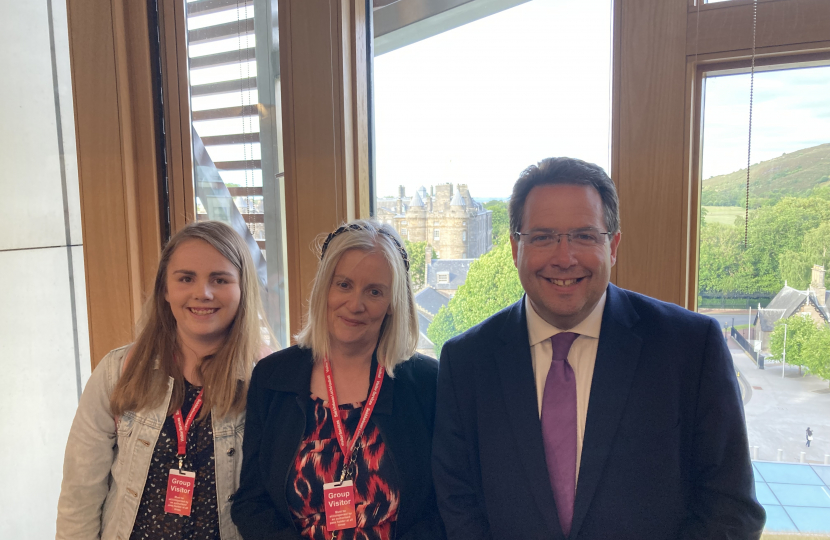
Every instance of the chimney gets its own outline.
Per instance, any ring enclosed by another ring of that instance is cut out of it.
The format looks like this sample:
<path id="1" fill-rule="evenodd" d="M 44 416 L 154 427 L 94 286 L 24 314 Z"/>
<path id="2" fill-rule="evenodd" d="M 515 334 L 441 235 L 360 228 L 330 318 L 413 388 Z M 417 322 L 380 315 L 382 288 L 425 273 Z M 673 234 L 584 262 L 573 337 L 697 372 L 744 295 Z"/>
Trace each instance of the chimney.
<path id="1" fill-rule="evenodd" d="M 403 185 L 399 185 L 398 190 L 398 198 L 402 198 L 401 199 L 405 197 L 405 188 Z"/>
<path id="2" fill-rule="evenodd" d="M 399 196 L 396 201 L 396 214 L 399 215 L 403 214 L 403 207 L 402 200 Z"/>
<path id="3" fill-rule="evenodd" d="M 432 252 L 433 252 L 431 244 L 427 244 L 425 250 L 425 267 L 424 284 L 426 285 L 428 282 L 428 269 L 431 264 L 432 260 Z"/>
<path id="4" fill-rule="evenodd" d="M 812 269 L 812 278 L 811 287 L 815 293 L 818 305 L 824 307 L 826 303 L 825 271 L 824 267 L 819 265 L 814 265 Z"/>

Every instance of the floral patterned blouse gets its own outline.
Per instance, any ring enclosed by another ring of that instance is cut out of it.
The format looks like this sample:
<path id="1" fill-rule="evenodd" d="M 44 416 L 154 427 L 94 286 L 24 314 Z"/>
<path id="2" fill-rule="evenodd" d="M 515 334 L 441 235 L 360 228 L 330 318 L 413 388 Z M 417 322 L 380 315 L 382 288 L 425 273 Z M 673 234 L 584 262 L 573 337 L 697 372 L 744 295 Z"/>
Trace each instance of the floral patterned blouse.
<path id="1" fill-rule="evenodd" d="M 196 482 L 190 516 L 165 513 L 164 508 L 170 469 L 178 469 L 176 428 L 172 415 L 166 418 L 154 450 L 147 478 L 130 540 L 165 540 L 170 539 L 195 540 L 220 540 L 215 475 L 214 444 L 211 418 L 210 414 L 202 421 L 194 420 L 187 437 L 187 455 L 184 463 L 185 469 L 196 473 Z M 185 396 L 182 411 L 183 418 L 187 416 L 201 388 L 192 385 L 185 380 Z"/>

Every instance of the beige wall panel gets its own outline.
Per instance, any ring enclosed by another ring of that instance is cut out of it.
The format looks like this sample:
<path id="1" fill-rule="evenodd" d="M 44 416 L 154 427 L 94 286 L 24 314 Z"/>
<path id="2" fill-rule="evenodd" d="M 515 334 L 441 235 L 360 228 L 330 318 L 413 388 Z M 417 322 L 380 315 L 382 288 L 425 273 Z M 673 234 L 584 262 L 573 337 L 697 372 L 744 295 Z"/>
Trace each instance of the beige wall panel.
<path id="1" fill-rule="evenodd" d="M 685 0 L 621 0 L 621 10 L 618 115 L 615 119 L 619 128 L 618 169 L 615 173 L 620 195 L 623 237 L 617 264 L 617 285 L 683 306 L 685 293 L 677 276 L 686 260 L 684 227 L 682 222 L 684 145 L 685 60 L 687 4 Z"/>
<path id="2" fill-rule="evenodd" d="M 830 40 L 830 3 L 826 0 L 778 0 L 759 2 L 757 8 L 757 24 L 756 47 L 772 47 L 800 43 L 809 43 Z M 752 49 L 753 18 L 753 6 L 750 2 L 734 5 L 725 3 L 702 6 L 699 14 L 695 8 L 689 12 L 687 24 L 687 36 L 686 53 L 689 55 Z"/>
<path id="3" fill-rule="evenodd" d="M 189 98 L 189 78 L 186 33 L 185 1 L 180 0 L 158 0 L 160 51 L 163 75 L 162 87 L 165 98 L 165 109 L 164 114 L 167 158 L 168 192 L 171 235 L 195 219 L 195 196 L 193 183 L 191 126 Z"/>
<path id="4" fill-rule="evenodd" d="M 351 3 L 353 11 L 352 39 L 351 43 L 354 58 L 352 78 L 355 90 L 352 94 L 352 107 L 355 112 L 353 116 L 354 150 L 356 209 L 358 218 L 369 218 L 371 205 L 369 184 L 370 180 L 369 141 L 369 95 L 371 91 L 369 87 L 368 75 L 369 67 L 367 62 L 359 60 L 367 58 L 369 44 L 366 36 L 370 31 L 368 18 L 371 14 L 367 14 L 365 2 L 356 1 Z"/>
<path id="5" fill-rule="evenodd" d="M 684 242 L 687 247 L 685 261 L 678 276 L 681 288 L 686 292 L 682 305 L 692 310 L 697 310 L 697 276 L 699 260 L 700 185 L 698 179 L 700 172 L 701 123 L 702 113 L 699 101 L 702 91 L 702 78 L 693 59 L 689 59 L 686 68 L 686 110 L 684 132 L 684 156 L 682 226 L 685 233 Z"/>
<path id="6" fill-rule="evenodd" d="M 84 249 L 91 356 L 93 367 L 108 351 L 131 341 L 145 295 L 152 287 L 160 249 L 160 231 L 154 105 L 146 3 L 127 0 L 68 0 L 68 15 Z"/>
<path id="7" fill-rule="evenodd" d="M 310 248 L 318 234 L 331 230 L 344 218 L 339 153 L 340 115 L 334 111 L 340 98 L 333 80 L 333 55 L 338 43 L 329 32 L 321 32 L 320 28 L 331 28 L 332 18 L 338 17 L 330 2 L 305 2 L 301 0 L 286 0 L 279 3 L 281 44 L 280 58 L 283 89 L 289 93 L 283 96 L 285 178 L 289 279 L 290 317 L 293 335 L 299 329 L 318 260 Z"/>
<path id="8" fill-rule="evenodd" d="M 149 32 L 145 2 L 134 2 L 118 0 L 112 2 L 117 85 L 121 128 L 125 202 L 129 255 L 134 321 L 140 317 L 145 291 L 152 290 L 160 249 L 160 227 L 158 203 L 158 175 L 155 139 L 154 93 L 149 44 L 147 40 Z"/>
<path id="9" fill-rule="evenodd" d="M 123 6 L 120 11 L 123 17 L 115 28 L 123 28 L 125 38 L 123 42 L 124 49 L 123 56 L 125 69 L 119 68 L 119 77 L 124 70 L 131 90 L 128 106 L 130 114 L 130 131 L 133 143 L 130 150 L 133 154 L 132 177 L 135 201 L 135 232 L 137 239 L 137 266 L 141 279 L 134 280 L 139 289 L 141 300 L 153 288 L 156 270 L 160 254 L 161 242 L 158 177 L 158 159 L 156 145 L 156 120 L 154 112 L 154 93 L 151 54 L 146 37 L 150 34 L 145 2 L 128 1 L 119 4 Z"/>
<path id="10" fill-rule="evenodd" d="M 122 178 L 123 166 L 115 60 L 111 5 L 109 0 L 69 0 L 67 4 L 72 71 L 79 177 L 81 198 L 91 356 L 94 366 L 107 351 L 128 342 L 132 339 L 133 311 L 130 282 L 129 257 L 126 235 L 125 188 Z"/>
<path id="11" fill-rule="evenodd" d="M 296 333 L 300 326 L 319 259 L 311 248 L 319 235 L 330 232 L 341 222 L 368 212 L 360 208 L 368 202 L 358 189 L 361 178 L 368 183 L 368 152 L 367 95 L 365 55 L 355 41 L 363 38 L 356 26 L 365 25 L 365 13 L 349 0 L 306 1 L 302 0 L 281 0 L 279 4 L 280 22 L 281 64 L 285 168 L 287 239 L 291 333 Z M 361 86 L 354 81 L 361 76 L 364 81 Z"/>
<path id="12" fill-rule="evenodd" d="M 619 145 L 620 129 L 620 103 L 617 98 L 621 86 L 620 67 L 622 58 L 621 39 L 621 32 L 617 31 L 621 27 L 622 13 L 622 3 L 618 1 L 613 3 L 613 18 L 612 55 L 612 76 L 611 109 L 612 124 L 611 128 L 611 153 L 610 174 L 619 191 L 618 175 L 620 159 Z M 611 282 L 618 285 L 617 276 L 617 265 L 612 267 L 610 276 Z"/>

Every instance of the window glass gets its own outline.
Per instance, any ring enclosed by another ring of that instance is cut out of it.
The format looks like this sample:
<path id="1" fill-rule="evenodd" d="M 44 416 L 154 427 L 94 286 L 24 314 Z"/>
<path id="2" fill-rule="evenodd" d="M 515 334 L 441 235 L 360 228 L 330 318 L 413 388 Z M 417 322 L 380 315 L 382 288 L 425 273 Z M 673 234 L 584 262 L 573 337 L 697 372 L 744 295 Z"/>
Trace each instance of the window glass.
<path id="1" fill-rule="evenodd" d="M 286 248 L 284 234 L 284 199 L 278 42 L 275 36 L 277 25 L 276 4 L 266 0 L 249 0 L 245 2 L 187 2 L 188 49 L 192 118 L 194 173 L 197 218 L 226 221 L 246 239 L 258 271 L 262 296 L 270 325 L 281 344 L 289 344 L 289 330 L 286 288 Z"/>
<path id="2" fill-rule="evenodd" d="M 594 162 L 609 170 L 612 6 L 611 0 L 534 0 L 375 57 L 374 74 L 377 215 L 379 219 L 406 218 L 409 237 L 406 246 L 414 263 L 410 273 L 417 289 L 431 288 L 450 299 L 448 305 L 436 311 L 433 304 L 420 306 L 428 313 L 421 321 L 421 342 L 431 345 L 419 351 L 438 357 L 442 343 L 520 298 L 522 291 L 511 256 L 507 228 L 507 199 L 521 170 L 549 156 L 571 156 Z"/>
<path id="3" fill-rule="evenodd" d="M 825 480 L 830 474 L 830 394 L 830 334 L 826 271 L 830 262 L 830 67 L 772 70 L 755 74 L 753 99 L 748 222 L 745 218 L 750 86 L 749 74 L 720 75 L 711 72 L 704 80 L 704 98 L 698 301 L 699 311 L 716 318 L 727 337 L 744 402 L 750 448 L 755 467 L 759 498 L 767 510 L 767 532 L 830 533 L 830 498 Z"/>

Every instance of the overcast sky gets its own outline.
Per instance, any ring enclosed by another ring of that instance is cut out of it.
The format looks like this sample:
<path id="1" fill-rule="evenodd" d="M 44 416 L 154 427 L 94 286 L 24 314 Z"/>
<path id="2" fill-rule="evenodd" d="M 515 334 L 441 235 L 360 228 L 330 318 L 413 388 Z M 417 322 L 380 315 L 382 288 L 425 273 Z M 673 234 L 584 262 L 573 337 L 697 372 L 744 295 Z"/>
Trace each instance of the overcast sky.
<path id="1" fill-rule="evenodd" d="M 608 170 L 610 140 L 611 0 L 536 0 L 375 58 L 375 87 L 377 194 L 392 195 L 401 183 L 410 195 L 418 187 L 447 182 L 469 184 L 473 197 L 507 197 L 515 179 L 525 167 L 547 156 L 567 155 L 595 162 Z M 752 163 L 793 151 L 830 141 L 830 67 L 756 73 L 755 80 Z M 749 74 L 707 78 L 704 129 L 703 178 L 731 172 L 746 167 L 749 101 Z"/>
<path id="2" fill-rule="evenodd" d="M 394 194 L 399 183 L 406 186 L 409 195 L 418 187 L 446 182 L 468 183 L 473 197 L 506 197 L 522 169 L 548 156 L 567 155 L 589 160 L 607 168 L 609 163 L 611 24 L 611 0 L 536 0 L 375 58 L 376 163 L 378 196 Z"/>
<path id="3" fill-rule="evenodd" d="M 752 143 L 751 163 L 758 163 L 797 150 L 830 142 L 830 67 L 817 67 L 756 73 L 753 97 Z M 703 179 L 746 168 L 749 118 L 750 74 L 708 77 L 706 81 L 704 115 Z"/>

